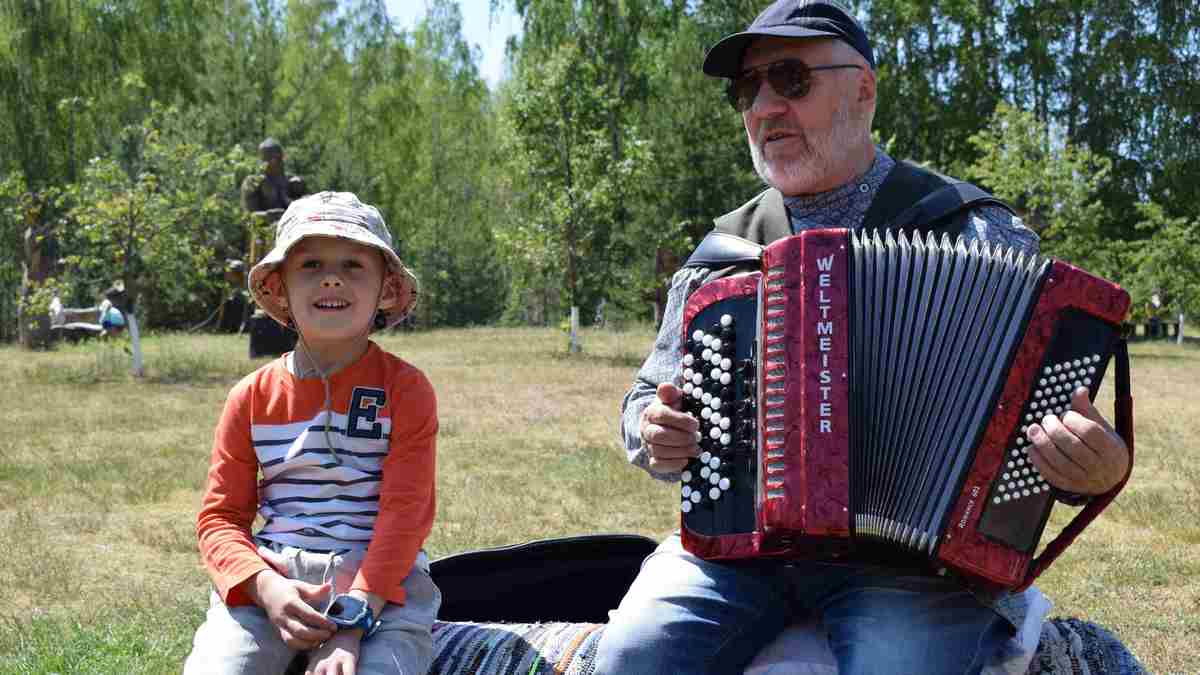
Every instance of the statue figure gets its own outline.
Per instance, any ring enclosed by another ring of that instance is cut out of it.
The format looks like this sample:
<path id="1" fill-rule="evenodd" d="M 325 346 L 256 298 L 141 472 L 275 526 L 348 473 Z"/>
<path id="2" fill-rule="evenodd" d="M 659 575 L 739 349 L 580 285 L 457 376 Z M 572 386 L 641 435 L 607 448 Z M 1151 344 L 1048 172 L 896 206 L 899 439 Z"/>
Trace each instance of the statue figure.
<path id="1" fill-rule="evenodd" d="M 242 203 L 245 209 L 256 217 L 250 233 L 249 264 L 253 265 L 272 244 L 273 226 L 283 214 L 292 200 L 302 197 L 307 190 L 303 179 L 297 176 L 288 176 L 284 169 L 285 153 L 280 143 L 275 138 L 267 138 L 257 147 L 263 169 L 261 173 L 247 176 L 241 186 Z M 242 329 L 250 333 L 250 354 L 251 358 L 279 355 L 294 348 L 296 336 L 273 321 L 258 309 L 243 321 Z M 244 316 L 249 313 L 247 304 Z"/>

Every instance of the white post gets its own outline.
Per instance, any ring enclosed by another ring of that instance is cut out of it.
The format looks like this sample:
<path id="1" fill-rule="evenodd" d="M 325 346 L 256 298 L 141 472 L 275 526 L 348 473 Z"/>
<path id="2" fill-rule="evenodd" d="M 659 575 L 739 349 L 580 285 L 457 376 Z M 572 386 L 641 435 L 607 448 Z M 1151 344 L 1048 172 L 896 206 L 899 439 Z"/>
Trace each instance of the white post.
<path id="1" fill-rule="evenodd" d="M 1185 314 L 1181 311 L 1178 316 L 1177 337 L 1177 344 L 1182 346 L 1184 339 L 1184 332 Z"/>
<path id="2" fill-rule="evenodd" d="M 125 315 L 127 321 L 131 339 L 133 366 L 133 374 L 137 377 L 144 377 L 143 357 L 141 349 L 140 338 L 136 316 L 131 312 Z"/>
<path id="3" fill-rule="evenodd" d="M 570 316 L 570 333 L 568 349 L 569 353 L 576 353 L 581 351 L 581 347 L 578 340 L 579 320 L 579 310 L 578 306 L 572 306 Z"/>

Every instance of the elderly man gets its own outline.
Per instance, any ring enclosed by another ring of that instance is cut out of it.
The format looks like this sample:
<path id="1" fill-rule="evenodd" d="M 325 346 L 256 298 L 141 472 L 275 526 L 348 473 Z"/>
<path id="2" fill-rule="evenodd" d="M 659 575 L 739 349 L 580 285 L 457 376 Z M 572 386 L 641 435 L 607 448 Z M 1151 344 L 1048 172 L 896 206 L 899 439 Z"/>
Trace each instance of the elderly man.
<path id="1" fill-rule="evenodd" d="M 1021 595 L 986 593 L 950 576 L 939 576 L 920 562 L 864 560 L 851 563 L 784 561 L 715 562 L 702 560 L 682 550 L 678 534 L 666 540 L 646 562 L 606 630 L 599 649 L 597 672 L 608 674 L 740 673 L 762 647 L 799 617 L 816 616 L 841 673 L 976 673 L 1007 643 L 1024 620 L 1036 589 Z M 966 185 L 888 156 L 870 138 L 877 93 L 874 51 L 861 24 L 833 3 L 778 0 L 757 17 L 745 32 L 727 36 L 708 51 L 702 68 L 707 75 L 727 78 L 729 103 L 742 115 L 754 167 L 770 188 L 739 209 L 717 220 L 717 230 L 764 244 L 810 227 L 893 227 L 902 213 L 912 218 L 914 203 L 944 187 Z M 698 452 L 696 419 L 680 410 L 680 332 L 686 298 L 701 285 L 731 270 L 693 260 L 674 276 L 660 335 L 623 404 L 623 435 L 630 461 L 659 479 L 672 480 Z M 1064 499 L 1076 501 L 1111 490 L 1126 475 L 1131 459 L 1124 443 L 1091 404 L 1082 388 L 1072 396 L 1073 411 L 1029 426 L 1033 462 Z M 910 227 L 1005 244 L 1030 253 L 1038 251 L 1037 237 L 1002 204 L 970 185 L 955 193 L 983 195 L 908 223 Z"/>

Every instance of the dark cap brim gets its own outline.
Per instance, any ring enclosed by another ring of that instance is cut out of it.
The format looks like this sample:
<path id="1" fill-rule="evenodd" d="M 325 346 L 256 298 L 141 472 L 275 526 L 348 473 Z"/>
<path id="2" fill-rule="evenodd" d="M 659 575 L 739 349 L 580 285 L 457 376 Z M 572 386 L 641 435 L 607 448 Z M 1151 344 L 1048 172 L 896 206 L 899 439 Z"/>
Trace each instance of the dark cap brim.
<path id="1" fill-rule="evenodd" d="M 715 77 L 733 78 L 741 73 L 744 53 L 754 39 L 761 37 L 817 38 L 826 38 L 843 39 L 842 35 L 838 33 L 797 26 L 783 25 L 732 34 L 721 40 L 710 48 L 706 54 L 702 67 L 703 73 Z"/>

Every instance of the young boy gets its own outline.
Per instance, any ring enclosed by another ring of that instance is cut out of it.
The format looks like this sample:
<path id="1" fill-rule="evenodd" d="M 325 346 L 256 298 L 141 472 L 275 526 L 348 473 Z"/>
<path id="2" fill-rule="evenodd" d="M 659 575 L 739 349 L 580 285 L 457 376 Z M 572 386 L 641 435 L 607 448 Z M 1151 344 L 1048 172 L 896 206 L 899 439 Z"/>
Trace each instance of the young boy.
<path id="1" fill-rule="evenodd" d="M 197 524 L 200 554 L 216 588 L 205 620 L 197 632 L 184 674 L 282 674 L 298 651 L 308 651 L 308 673 L 340 675 L 375 673 L 424 675 L 432 660 L 431 628 L 442 597 L 428 575 L 428 562 L 422 546 L 434 520 L 436 405 L 433 389 L 423 373 L 369 341 L 369 332 L 396 324 L 408 314 L 416 301 L 416 280 L 394 252 L 389 232 L 378 210 L 348 193 L 325 192 L 293 201 L 277 225 L 275 248 L 251 270 L 248 284 L 256 303 L 275 320 L 299 333 L 296 349 L 257 370 L 233 387 L 216 430 L 208 481 Z M 257 514 L 262 526 L 250 533 Z"/>

